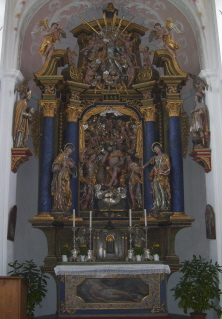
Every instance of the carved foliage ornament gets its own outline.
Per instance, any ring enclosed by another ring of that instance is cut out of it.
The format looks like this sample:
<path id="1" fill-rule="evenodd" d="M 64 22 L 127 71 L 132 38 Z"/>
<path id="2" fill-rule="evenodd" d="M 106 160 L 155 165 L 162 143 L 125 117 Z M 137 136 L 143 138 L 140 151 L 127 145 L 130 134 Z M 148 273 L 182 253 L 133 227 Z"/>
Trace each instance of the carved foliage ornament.
<path id="1" fill-rule="evenodd" d="M 182 100 L 178 100 L 176 101 L 167 101 L 166 106 L 166 108 L 168 112 L 170 117 L 179 117 L 181 112 L 181 109 L 183 101 Z"/>
<path id="2" fill-rule="evenodd" d="M 157 110 L 156 110 L 154 105 L 153 105 L 149 107 L 141 107 L 141 112 L 146 122 L 155 121 L 156 121 L 156 116 Z"/>
<path id="3" fill-rule="evenodd" d="M 66 112 L 67 112 L 67 118 L 68 122 L 77 122 L 79 117 L 83 110 L 81 107 L 77 108 L 78 107 L 73 107 L 69 106 Z"/>
<path id="4" fill-rule="evenodd" d="M 54 116 L 56 113 L 58 106 L 59 101 L 55 100 L 57 101 L 48 101 L 40 100 L 39 102 L 40 106 L 42 109 L 43 113 L 43 117 L 54 117 Z"/>

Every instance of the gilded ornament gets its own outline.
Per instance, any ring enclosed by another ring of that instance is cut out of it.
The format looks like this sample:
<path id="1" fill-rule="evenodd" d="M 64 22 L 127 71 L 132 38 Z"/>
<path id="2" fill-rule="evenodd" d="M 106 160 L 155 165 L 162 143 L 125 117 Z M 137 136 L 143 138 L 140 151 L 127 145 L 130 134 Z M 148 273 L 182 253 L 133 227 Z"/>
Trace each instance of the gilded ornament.
<path id="1" fill-rule="evenodd" d="M 154 122 L 156 121 L 156 117 L 157 111 L 155 107 L 155 105 L 153 105 L 149 107 L 141 107 L 140 109 L 145 121 L 148 122 L 154 121 Z"/>
<path id="2" fill-rule="evenodd" d="M 181 112 L 181 108 L 183 104 L 183 101 L 181 100 L 171 101 L 167 100 L 166 107 L 166 108 L 168 112 L 170 117 L 179 117 Z"/>
<path id="3" fill-rule="evenodd" d="M 82 82 L 83 78 L 83 74 L 82 70 L 80 70 L 74 65 L 70 67 L 70 76 L 72 79 L 73 80 L 77 82 Z"/>
<path id="4" fill-rule="evenodd" d="M 59 101 L 60 100 L 56 100 L 52 101 L 39 100 L 39 103 L 41 108 L 43 112 L 43 117 L 54 117 L 54 116 L 56 113 L 58 107 Z"/>
<path id="5" fill-rule="evenodd" d="M 150 80 L 151 80 L 152 76 L 152 70 L 150 66 L 146 65 L 144 65 L 144 67 L 138 71 L 138 73 L 136 79 L 138 81 L 146 82 Z"/>
<path id="6" fill-rule="evenodd" d="M 79 117 L 80 117 L 80 115 L 82 112 L 82 108 L 79 107 L 79 108 L 68 106 L 68 108 L 66 112 L 67 112 L 67 121 L 70 122 L 77 122 Z"/>
<path id="7" fill-rule="evenodd" d="M 152 99 L 152 91 L 148 91 L 143 93 L 143 98 L 144 100 L 151 99 Z"/>
<path id="8" fill-rule="evenodd" d="M 168 87 L 167 85 L 167 93 L 171 94 L 175 94 L 178 93 L 178 87 L 173 85 L 169 85 Z"/>
<path id="9" fill-rule="evenodd" d="M 48 86 L 45 86 L 45 94 L 55 94 L 55 86 L 50 85 L 46 85 Z"/>

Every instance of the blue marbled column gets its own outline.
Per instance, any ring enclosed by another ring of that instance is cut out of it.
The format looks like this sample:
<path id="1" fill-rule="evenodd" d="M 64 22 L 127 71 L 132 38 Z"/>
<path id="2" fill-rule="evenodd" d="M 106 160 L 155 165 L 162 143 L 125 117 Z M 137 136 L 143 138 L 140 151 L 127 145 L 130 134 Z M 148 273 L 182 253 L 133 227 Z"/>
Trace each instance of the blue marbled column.
<path id="1" fill-rule="evenodd" d="M 75 151 L 73 152 L 71 156 L 74 161 L 78 172 L 78 164 L 79 158 L 78 154 L 79 146 L 78 125 L 78 123 L 76 122 L 67 122 L 66 139 L 66 144 L 69 143 L 73 143 L 75 147 Z M 74 209 L 76 210 L 76 215 L 78 215 L 78 175 L 77 178 L 71 178 L 70 183 L 70 185 L 72 193 L 72 206 L 69 210 Z"/>
<path id="2" fill-rule="evenodd" d="M 172 212 L 184 212 L 184 199 L 183 176 L 183 166 L 182 151 L 182 147 L 180 129 L 180 120 L 178 116 L 173 116 L 169 118 L 169 139 L 170 149 L 171 171 L 171 196 L 172 194 L 171 203 L 171 208 Z"/>
<path id="3" fill-rule="evenodd" d="M 154 121 L 149 121 L 145 123 L 144 142 L 144 164 L 147 163 L 154 154 L 152 151 L 152 144 L 157 141 L 156 138 L 156 125 Z M 151 209 L 153 205 L 152 195 L 151 194 L 151 189 L 150 180 L 148 176 L 149 172 L 151 171 L 151 167 L 149 166 L 144 169 L 144 208 L 146 208 L 147 212 L 147 213 L 151 213 Z"/>
<path id="4" fill-rule="evenodd" d="M 51 168 L 53 160 L 54 154 L 54 117 L 43 117 L 43 128 L 41 144 L 41 149 L 39 165 L 39 195 L 38 210 L 40 213 L 45 212 L 51 212 L 51 190 L 52 172 L 52 168 Z"/>

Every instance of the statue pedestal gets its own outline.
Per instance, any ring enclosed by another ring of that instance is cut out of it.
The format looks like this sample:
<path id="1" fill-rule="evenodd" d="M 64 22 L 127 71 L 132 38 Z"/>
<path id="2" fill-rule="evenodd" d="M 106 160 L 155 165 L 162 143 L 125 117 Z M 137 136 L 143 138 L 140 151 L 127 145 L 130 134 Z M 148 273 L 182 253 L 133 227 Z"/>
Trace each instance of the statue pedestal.
<path id="1" fill-rule="evenodd" d="M 59 288 L 58 313 L 59 319 L 71 314 L 73 318 L 81 316 L 110 316 L 118 314 L 120 316 L 124 315 L 153 316 L 154 312 L 156 316 L 167 316 L 166 293 L 166 276 L 170 273 L 170 269 L 168 265 L 151 263 L 111 263 L 91 263 L 78 265 L 74 264 L 66 265 L 59 265 L 55 267 L 55 273 L 59 278 Z"/>

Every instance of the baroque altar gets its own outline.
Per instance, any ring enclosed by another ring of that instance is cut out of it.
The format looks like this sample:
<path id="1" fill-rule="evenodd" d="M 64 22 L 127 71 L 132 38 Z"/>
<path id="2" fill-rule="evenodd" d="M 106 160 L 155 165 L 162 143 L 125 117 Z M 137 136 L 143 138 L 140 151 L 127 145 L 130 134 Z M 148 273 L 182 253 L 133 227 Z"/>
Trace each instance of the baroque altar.
<path id="1" fill-rule="evenodd" d="M 128 273 L 120 276 L 114 273 L 104 281 L 93 274 L 78 279 L 70 274 L 69 283 L 63 275 L 59 280 L 54 273 L 54 267 L 58 271 L 62 258 L 62 247 L 67 246 L 72 247 L 74 263 L 80 262 L 76 257 L 84 245 L 92 254 L 91 262 L 96 262 L 96 267 L 104 268 L 104 262 L 125 264 L 125 269 L 130 268 L 129 251 L 138 246 L 147 250 L 156 245 L 160 248 L 159 254 L 162 265 L 156 264 L 153 268 L 151 259 L 146 258 L 141 279 L 135 279 L 135 285 L 146 292 L 141 292 L 141 299 L 137 300 L 131 295 L 127 299 L 133 302 L 133 309 L 143 309 L 145 315 L 151 311 L 165 313 L 165 280 L 161 279 L 165 270 L 159 274 L 151 271 L 148 275 L 144 269 L 170 269 L 177 272 L 180 266 L 178 257 L 175 253 L 175 236 L 181 228 L 190 227 L 193 221 L 184 211 L 183 174 L 183 155 L 186 151 L 187 143 L 187 115 L 183 108 L 183 101 L 180 97 L 180 93 L 187 80 L 188 75 L 178 65 L 175 53 L 179 46 L 173 46 L 173 50 L 162 49 L 150 53 L 148 47 L 140 48 L 141 39 L 148 30 L 144 27 L 122 18 L 117 18 L 117 12 L 113 10 L 103 11 L 103 18 L 88 22 L 83 18 L 84 23 L 70 31 L 77 40 L 79 45 L 78 62 L 74 61 L 70 48 L 54 50 L 54 46 L 48 46 L 45 38 L 40 51 L 46 58 L 43 67 L 34 74 L 36 84 L 42 90 L 42 97 L 39 101 L 39 109 L 35 115 L 39 120 L 39 136 L 33 136 L 37 141 L 35 151 L 39 159 L 39 199 L 37 215 L 31 220 L 32 227 L 40 229 L 45 233 L 48 245 L 48 254 L 45 258 L 43 270 L 52 274 L 60 285 L 59 310 L 64 309 L 64 292 L 72 281 L 76 296 L 82 298 L 80 312 L 86 308 L 93 312 L 98 301 L 98 296 L 93 300 L 86 300 L 84 293 L 86 286 L 101 285 L 101 289 L 108 285 L 115 286 L 114 278 L 119 278 L 124 287 Z M 149 302 L 149 306 L 144 306 L 150 297 L 147 292 L 148 288 L 154 290 L 154 283 L 158 288 L 158 296 Z M 62 35 L 62 31 L 55 22 L 50 29 L 53 34 Z M 79 267 L 73 266 L 73 258 L 68 267 L 68 272 Z M 100 310 L 107 306 L 107 301 L 101 301 Z M 159 26 L 157 25 L 152 35 L 158 34 Z M 134 271 L 139 271 L 140 265 L 133 265 Z M 71 298 L 70 305 L 71 313 L 74 312 Z"/>

